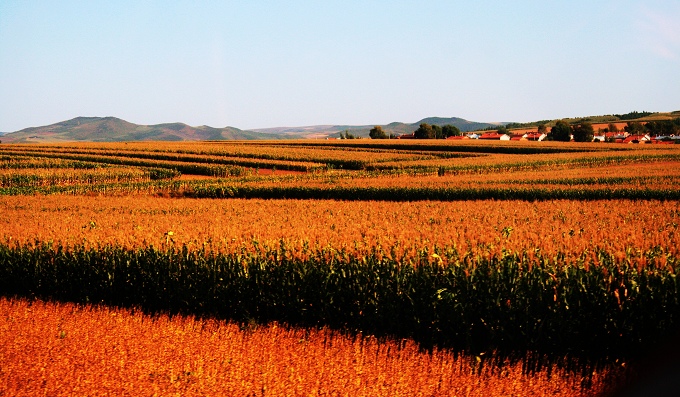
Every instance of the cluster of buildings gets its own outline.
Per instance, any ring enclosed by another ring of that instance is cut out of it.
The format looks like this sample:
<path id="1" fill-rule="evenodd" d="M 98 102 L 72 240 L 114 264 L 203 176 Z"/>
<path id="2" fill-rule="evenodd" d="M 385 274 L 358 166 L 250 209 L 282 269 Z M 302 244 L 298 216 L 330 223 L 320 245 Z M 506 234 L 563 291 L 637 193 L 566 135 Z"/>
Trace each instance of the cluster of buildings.
<path id="1" fill-rule="evenodd" d="M 457 136 L 446 138 L 451 140 L 468 139 L 490 140 L 525 141 L 541 141 L 545 139 L 547 135 L 543 133 L 534 132 L 530 132 L 507 134 L 501 134 L 496 131 L 490 131 L 480 134 L 476 133 L 472 133 L 467 135 Z"/>
<path id="2" fill-rule="evenodd" d="M 664 144 L 680 144 L 680 136 L 651 136 L 648 134 L 630 134 L 624 130 L 628 123 L 613 123 L 619 131 L 617 132 L 603 132 L 609 130 L 610 123 L 597 124 L 593 124 L 593 128 L 595 132 L 593 142 L 609 142 L 631 144 L 649 144 L 653 143 Z M 447 140 L 466 140 L 470 139 L 487 140 L 514 141 L 542 141 L 546 139 L 547 134 L 538 132 L 538 127 L 533 127 L 535 128 L 511 130 L 506 134 L 498 133 L 498 131 L 478 131 L 456 136 L 448 137 Z M 397 139 L 415 139 L 415 133 L 398 136 Z"/>
<path id="3" fill-rule="evenodd" d="M 515 140 L 522 140 L 541 141 L 545 139 L 547 135 L 543 133 L 533 132 L 516 133 L 513 130 L 511 135 L 507 134 L 501 134 L 496 131 L 486 131 L 484 132 L 478 131 L 460 135 L 462 136 L 452 136 L 445 139 L 450 140 L 466 140 L 470 139 L 489 140 L 500 140 L 504 141 Z M 414 133 L 398 136 L 397 139 L 416 139 Z"/>

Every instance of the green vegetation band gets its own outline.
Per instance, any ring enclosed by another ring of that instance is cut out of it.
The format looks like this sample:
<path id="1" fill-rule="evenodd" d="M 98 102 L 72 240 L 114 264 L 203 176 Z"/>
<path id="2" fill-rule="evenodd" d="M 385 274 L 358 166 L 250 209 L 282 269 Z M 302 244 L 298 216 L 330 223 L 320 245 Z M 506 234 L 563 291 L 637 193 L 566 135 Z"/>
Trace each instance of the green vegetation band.
<path id="1" fill-rule="evenodd" d="M 305 261 L 288 259 L 283 241 L 280 247 L 256 255 L 245 249 L 230 255 L 170 248 L 166 250 L 151 248 L 128 250 L 109 246 L 96 249 L 54 247 L 48 244 L 17 246 L 0 245 L 0 290 L 3 296 L 23 296 L 134 307 L 153 312 L 183 313 L 244 321 L 277 321 L 306 326 L 326 325 L 335 328 L 401 338 L 413 338 L 426 346 L 439 345 L 474 354 L 496 352 L 511 356 L 519 352 L 534 351 L 556 359 L 567 355 L 597 362 L 636 357 L 679 326 L 680 312 L 677 272 L 680 262 L 671 257 L 665 266 L 656 266 L 650 252 L 650 264 L 642 268 L 616 263 L 612 255 L 602 252 L 598 254 L 601 265 L 567 264 L 560 257 L 529 260 L 524 256 L 507 253 L 501 258 L 460 257 L 455 253 L 447 253 L 458 259 L 448 266 L 430 263 L 430 253 L 422 251 L 419 264 L 405 264 L 400 260 L 379 259 L 377 253 L 364 258 L 354 258 L 348 253 L 331 249 L 309 252 L 311 258 Z"/>

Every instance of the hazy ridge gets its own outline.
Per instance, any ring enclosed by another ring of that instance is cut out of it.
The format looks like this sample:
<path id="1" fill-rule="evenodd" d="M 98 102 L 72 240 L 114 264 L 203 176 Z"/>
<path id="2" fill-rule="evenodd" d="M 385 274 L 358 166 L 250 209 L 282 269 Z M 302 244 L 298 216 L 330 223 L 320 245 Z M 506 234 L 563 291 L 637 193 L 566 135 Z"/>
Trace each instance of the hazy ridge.
<path id="1" fill-rule="evenodd" d="M 301 136 L 291 135 L 269 134 L 242 130 L 232 127 L 216 128 L 208 126 L 193 127 L 182 123 L 168 123 L 153 125 L 139 125 L 114 117 L 79 117 L 45 126 L 26 128 L 19 131 L 8 133 L 3 136 L 3 141 L 7 143 L 26 143 L 79 141 L 100 142 L 143 141 L 188 141 L 211 140 L 244 140 L 294 138 L 301 138 Z"/>
<path id="2" fill-rule="evenodd" d="M 35 143 L 84 141 L 89 142 L 152 141 L 180 141 L 225 140 L 293 139 L 339 137 L 341 132 L 348 131 L 355 136 L 368 137 L 369 132 L 375 125 L 356 126 L 352 125 L 321 125 L 301 127 L 281 127 L 247 130 L 230 127 L 217 128 L 208 126 L 193 127 L 180 122 L 151 125 L 139 125 L 114 117 L 79 117 L 45 126 L 26 128 L 15 132 L 3 133 L 3 143 Z M 465 131 L 482 129 L 497 124 L 473 122 L 460 118 L 429 117 L 414 123 L 395 122 L 382 126 L 385 131 L 396 135 L 409 134 L 416 130 L 421 123 L 441 125 L 452 124 Z"/>
<path id="3" fill-rule="evenodd" d="M 479 130 L 498 125 L 503 123 L 475 122 L 456 117 L 445 118 L 441 117 L 428 117 L 414 123 L 393 122 L 388 124 L 354 125 L 322 125 L 299 127 L 282 127 L 258 129 L 254 129 L 253 131 L 264 133 L 304 134 L 308 136 L 315 135 L 318 137 L 339 137 L 341 133 L 347 131 L 356 136 L 365 137 L 369 137 L 369 131 L 377 125 L 380 125 L 387 134 L 391 133 L 396 135 L 409 134 L 415 131 L 421 123 L 425 123 L 442 126 L 448 124 L 454 125 L 464 132 Z"/>
<path id="4" fill-rule="evenodd" d="M 297 127 L 280 127 L 244 130 L 229 126 L 220 128 L 205 126 L 194 127 L 180 122 L 151 125 L 139 125 L 114 117 L 78 117 L 73 119 L 44 126 L 27 128 L 14 132 L 0 133 L 3 143 L 78 142 L 170 141 L 270 140 L 291 139 L 320 139 L 340 137 L 341 133 L 348 132 L 357 137 L 368 137 L 371 129 L 380 124 L 362 125 L 317 125 Z M 428 117 L 413 123 L 394 122 L 380 125 L 387 134 L 399 135 L 412 133 L 423 123 L 442 126 L 449 124 L 456 126 L 463 132 L 476 131 L 508 124 L 511 127 L 520 127 L 535 126 L 542 123 L 552 124 L 551 119 L 527 123 L 489 122 L 475 122 L 456 117 Z M 573 123 L 582 122 L 604 122 L 630 120 L 644 121 L 669 119 L 680 116 L 680 111 L 674 112 L 644 112 L 640 114 L 633 112 L 623 115 L 594 116 L 565 120 Z"/>

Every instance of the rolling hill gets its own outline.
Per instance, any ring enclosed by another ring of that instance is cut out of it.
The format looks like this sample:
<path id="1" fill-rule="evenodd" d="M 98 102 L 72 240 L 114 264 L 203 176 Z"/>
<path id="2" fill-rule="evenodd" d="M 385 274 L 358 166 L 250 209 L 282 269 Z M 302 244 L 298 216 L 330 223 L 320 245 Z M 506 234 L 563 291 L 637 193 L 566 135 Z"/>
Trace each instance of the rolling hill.
<path id="1" fill-rule="evenodd" d="M 260 133 L 277 134 L 282 133 L 293 134 L 301 134 L 311 138 L 339 137 L 342 132 L 347 131 L 356 136 L 365 137 L 369 137 L 369 131 L 378 123 L 373 125 L 354 126 L 350 125 L 323 125 L 300 127 L 283 127 L 259 129 L 252 130 Z M 496 126 L 504 123 L 493 123 L 475 122 L 455 117 L 450 118 L 434 117 L 428 117 L 414 123 L 409 123 L 395 122 L 381 126 L 387 134 L 391 133 L 396 135 L 409 134 L 415 131 L 421 123 L 425 123 L 442 126 L 448 124 L 454 125 L 464 132 L 479 130 Z"/>
<path id="2" fill-rule="evenodd" d="M 153 125 L 139 125 L 114 117 L 79 117 L 46 126 L 28 128 L 13 132 L 0 132 L 3 143 L 34 143 L 86 141 L 98 142 L 145 141 L 188 141 L 211 140 L 259 140 L 327 138 L 336 138 L 346 131 L 357 137 L 368 137 L 370 129 L 379 124 L 365 125 L 318 125 L 298 127 L 281 127 L 243 130 L 232 127 L 217 128 L 206 126 L 193 127 L 183 123 L 169 123 Z M 507 125 L 512 128 L 534 127 L 540 124 L 554 125 L 554 120 L 544 120 L 526 123 L 488 122 L 475 122 L 456 117 L 447 118 L 437 117 L 428 117 L 414 123 L 393 122 L 381 126 L 387 134 L 399 135 L 412 133 L 423 123 L 442 126 L 449 124 L 456 126 L 463 132 L 476 131 Z M 592 116 L 565 120 L 573 123 L 586 121 L 591 122 L 626 120 L 646 121 L 671 119 L 680 116 L 680 111 L 673 112 L 633 112 L 623 115 Z"/>
<path id="3" fill-rule="evenodd" d="M 46 126 L 28 128 L 2 135 L 3 143 L 35 143 L 84 141 L 95 142 L 144 141 L 175 141 L 288 139 L 339 137 L 341 132 L 348 131 L 356 136 L 368 137 L 370 129 L 375 125 L 354 126 L 350 125 L 322 125 L 302 127 L 283 127 L 248 130 L 242 130 L 232 127 L 217 128 L 206 126 L 193 127 L 182 123 L 169 123 L 153 125 L 139 125 L 114 117 L 79 117 Z M 385 131 L 396 135 L 413 133 L 421 123 L 441 125 L 452 124 L 464 131 L 482 129 L 497 124 L 472 122 L 459 118 L 449 118 L 429 117 L 412 124 L 396 122 L 382 126 Z"/>
<path id="4" fill-rule="evenodd" d="M 2 138 L 3 143 L 28 143 L 82 141 L 101 142 L 140 141 L 186 141 L 209 140 L 240 140 L 300 138 L 304 137 L 294 134 L 271 134 L 242 130 L 232 127 L 217 128 L 206 126 L 193 127 L 182 123 L 171 123 L 152 125 L 139 125 L 114 117 L 78 117 L 73 119 L 45 126 L 28 128 L 5 134 Z"/>

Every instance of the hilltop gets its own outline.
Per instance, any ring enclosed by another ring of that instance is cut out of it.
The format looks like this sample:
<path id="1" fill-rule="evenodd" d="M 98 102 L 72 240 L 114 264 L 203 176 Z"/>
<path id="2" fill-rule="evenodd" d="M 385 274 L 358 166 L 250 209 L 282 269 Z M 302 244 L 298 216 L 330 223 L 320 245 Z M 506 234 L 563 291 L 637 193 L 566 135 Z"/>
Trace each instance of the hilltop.
<path id="1" fill-rule="evenodd" d="M 293 134 L 269 134 L 242 130 L 232 127 L 217 128 L 206 126 L 193 127 L 182 123 L 169 123 L 153 125 L 139 125 L 114 117 L 78 117 L 73 119 L 45 126 L 28 128 L 15 132 L 7 133 L 1 137 L 4 143 L 29 143 L 83 141 L 99 142 L 142 141 L 188 141 L 211 140 L 240 140 L 301 138 Z"/>
<path id="2" fill-rule="evenodd" d="M 348 131 L 358 137 L 368 137 L 370 129 L 376 125 L 355 126 L 351 125 L 321 125 L 301 127 L 281 127 L 247 130 L 243 130 L 233 127 L 216 128 L 207 126 L 193 127 L 183 123 L 169 123 L 153 125 L 139 125 L 114 117 L 79 117 L 45 126 L 26 128 L 19 131 L 0 134 L 4 143 L 14 143 L 68 142 L 77 141 L 102 142 L 139 141 L 189 141 L 212 140 L 259 140 L 339 137 L 341 132 Z M 396 135 L 412 133 L 422 123 L 441 125 L 453 124 L 465 132 L 497 125 L 499 123 L 478 123 L 459 118 L 428 117 L 415 123 L 394 122 L 383 126 L 385 131 Z"/>
<path id="3" fill-rule="evenodd" d="M 356 136 L 361 137 L 368 137 L 370 130 L 379 124 L 357 126 L 353 125 L 322 125 L 299 127 L 284 127 L 257 129 L 251 130 L 256 132 L 274 134 L 286 133 L 287 134 L 302 134 L 309 138 L 339 137 L 341 133 L 347 131 Z M 380 125 L 387 134 L 399 135 L 411 133 L 417 129 L 421 123 L 425 123 L 442 126 L 449 124 L 454 125 L 464 132 L 479 130 L 500 125 L 504 123 L 475 122 L 456 117 L 445 118 L 441 117 L 428 117 L 414 123 L 393 122 L 388 124 Z"/>
<path id="4" fill-rule="evenodd" d="M 368 137 L 370 129 L 380 124 L 362 125 L 318 125 L 298 127 L 280 127 L 244 130 L 233 127 L 216 128 L 208 126 L 193 127 L 180 122 L 151 125 L 139 125 L 114 117 L 79 117 L 45 126 L 26 128 L 19 131 L 0 133 L 3 143 L 37 143 L 82 141 L 87 142 L 159 141 L 248 140 L 313 139 L 338 138 L 345 131 L 357 137 Z M 502 125 L 511 129 L 526 128 L 534 128 L 540 124 L 544 124 L 551 128 L 558 119 L 522 123 L 510 122 L 477 122 L 455 117 L 428 117 L 413 123 L 394 122 L 380 125 L 387 134 L 400 135 L 413 133 L 423 123 L 441 126 L 451 124 L 466 132 L 495 129 Z M 671 119 L 680 116 L 680 111 L 673 112 L 632 112 L 620 115 L 606 115 L 564 119 L 570 123 L 590 122 L 594 123 L 624 121 L 646 121 Z"/>

